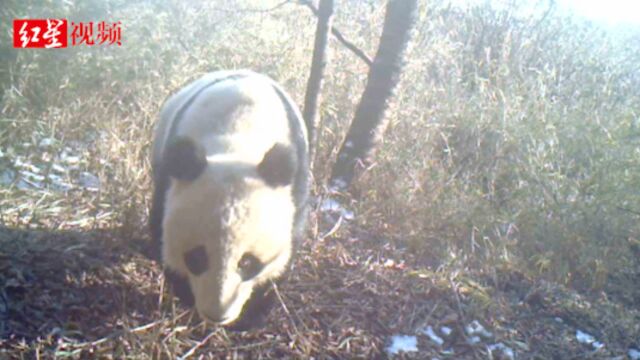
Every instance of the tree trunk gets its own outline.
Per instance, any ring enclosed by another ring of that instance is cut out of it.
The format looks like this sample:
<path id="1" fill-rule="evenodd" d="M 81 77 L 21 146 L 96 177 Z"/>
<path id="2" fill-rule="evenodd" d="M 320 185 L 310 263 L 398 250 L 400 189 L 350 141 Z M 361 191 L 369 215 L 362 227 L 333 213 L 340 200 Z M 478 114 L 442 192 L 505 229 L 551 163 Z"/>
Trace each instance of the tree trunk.
<path id="1" fill-rule="evenodd" d="M 387 5 L 384 25 L 379 47 L 369 72 L 367 83 L 350 128 L 338 154 L 329 184 L 332 189 L 340 191 L 347 189 L 353 180 L 356 164 L 360 162 L 367 164 L 370 160 L 376 146 L 382 141 L 384 132 L 388 124 L 385 113 L 397 85 L 403 64 L 403 59 L 417 15 L 417 0 L 390 0 Z"/>
<path id="2" fill-rule="evenodd" d="M 318 12 L 318 20 L 311 68 L 306 91 L 303 117 L 304 117 L 308 132 L 310 165 L 313 167 L 317 142 L 317 132 L 319 120 L 318 114 L 318 110 L 321 99 L 321 94 L 322 82 L 327 62 L 327 48 L 329 33 L 331 26 L 334 5 L 332 0 L 320 0 Z"/>

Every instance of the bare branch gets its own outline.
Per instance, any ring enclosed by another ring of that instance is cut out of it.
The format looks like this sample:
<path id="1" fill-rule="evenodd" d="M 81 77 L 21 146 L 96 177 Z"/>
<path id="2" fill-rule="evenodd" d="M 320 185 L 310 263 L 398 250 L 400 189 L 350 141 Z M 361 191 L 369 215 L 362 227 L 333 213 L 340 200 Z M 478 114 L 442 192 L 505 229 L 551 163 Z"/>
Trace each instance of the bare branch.
<path id="1" fill-rule="evenodd" d="M 339 30 L 332 26 L 331 27 L 331 32 L 336 38 L 339 41 L 348 49 L 351 51 L 358 57 L 365 62 L 368 66 L 372 66 L 373 62 L 366 54 L 365 52 L 360 49 L 354 44 L 346 39 Z M 312 3 L 308 0 L 300 0 L 300 3 L 308 7 L 313 13 L 317 18 L 319 15 L 319 10 L 314 7 Z"/>
<path id="2" fill-rule="evenodd" d="M 289 3 L 293 2 L 293 0 L 285 0 L 280 3 L 277 4 L 272 7 L 263 9 L 255 8 L 243 8 L 230 10 L 228 9 L 215 9 L 218 11 L 230 13 L 244 12 L 253 13 L 266 13 L 274 11 L 288 4 Z"/>

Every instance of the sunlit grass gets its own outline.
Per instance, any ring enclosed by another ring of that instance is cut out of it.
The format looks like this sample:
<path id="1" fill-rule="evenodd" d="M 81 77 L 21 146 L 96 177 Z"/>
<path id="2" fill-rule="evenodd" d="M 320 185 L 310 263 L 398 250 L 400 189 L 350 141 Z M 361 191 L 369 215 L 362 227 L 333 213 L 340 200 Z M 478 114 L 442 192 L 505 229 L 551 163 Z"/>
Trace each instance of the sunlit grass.
<path id="1" fill-rule="evenodd" d="M 496 10 L 484 5 L 464 10 L 434 2 L 423 6 L 397 97 L 389 112 L 391 125 L 372 165 L 353 185 L 357 227 L 408 246 L 434 268 L 473 269 L 486 274 L 506 268 L 584 290 L 606 290 L 608 278 L 624 272 L 639 257 L 640 221 L 640 54 L 638 38 L 613 38 L 595 27 L 540 9 L 535 18 L 518 18 L 516 8 Z M 123 239 L 147 238 L 146 222 L 151 190 L 149 160 L 150 137 L 160 107 L 166 97 L 187 82 L 209 71 L 230 68 L 251 68 L 277 78 L 301 105 L 312 51 L 314 20 L 306 8 L 292 3 L 270 12 L 255 11 L 269 6 L 263 2 L 208 1 L 196 2 L 168 1 L 89 1 L 58 8 L 52 2 L 38 7 L 11 0 L 7 18 L 47 16 L 51 13 L 70 19 L 120 20 L 123 24 L 123 47 L 81 47 L 58 51 L 19 51 L 4 49 L 9 60 L 1 65 L 0 170 L 14 167 L 18 158 L 47 172 L 68 145 L 81 159 L 69 176 L 85 171 L 100 178 L 100 191 L 19 188 L 14 184 L 0 187 L 0 224 L 10 227 L 58 229 L 116 229 Z M 323 100 L 315 178 L 322 186 L 366 82 L 367 66 L 333 41 Z M 356 0 L 339 4 L 334 26 L 371 56 L 376 48 L 385 7 Z M 483 286 L 463 281 L 479 312 L 490 306 L 492 298 Z M 166 355 L 172 347 L 189 348 L 185 343 L 171 344 L 175 333 L 161 334 L 159 329 L 145 341 L 164 337 Z M 0 23 L 2 34 L 9 33 L 10 21 Z M 42 139 L 55 139 L 50 147 L 41 147 Z"/>

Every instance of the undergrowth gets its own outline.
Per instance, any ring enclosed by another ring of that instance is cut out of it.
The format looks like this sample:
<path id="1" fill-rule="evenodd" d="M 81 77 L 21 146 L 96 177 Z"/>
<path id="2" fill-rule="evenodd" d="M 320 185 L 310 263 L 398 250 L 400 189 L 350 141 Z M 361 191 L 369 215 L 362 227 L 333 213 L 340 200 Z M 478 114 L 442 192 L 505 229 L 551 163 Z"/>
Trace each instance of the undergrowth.
<path id="1" fill-rule="evenodd" d="M 640 233 L 640 69 L 639 34 L 612 35 L 595 26 L 563 15 L 544 4 L 524 12 L 525 2 L 497 9 L 485 4 L 464 8 L 433 2 L 421 5 L 419 20 L 398 94 L 388 115 L 392 121 L 373 167 L 363 172 L 354 186 L 358 225 L 407 244 L 424 256 L 442 264 L 450 262 L 486 267 L 505 264 L 582 289 L 602 289 L 611 274 L 621 271 L 637 258 Z M 72 142 L 84 156 L 79 169 L 97 175 L 101 185 L 98 192 L 31 191 L 3 185 L 0 202 L 3 225 L 60 228 L 79 226 L 119 228 L 125 237 L 145 236 L 150 190 L 149 147 L 152 128 L 163 100 L 185 83 L 211 70 L 248 67 L 268 74 L 284 84 L 300 105 L 308 73 L 315 20 L 307 9 L 294 3 L 269 8 L 278 3 L 221 1 L 127 1 L 41 2 L 11 0 L 3 7 L 0 27 L 2 38 L 0 145 L 2 167 L 13 167 L 16 156 L 43 165 Z M 364 87 L 368 68 L 333 40 L 325 87 L 315 179 L 322 185 Z M 57 51 L 13 50 L 6 46 L 12 18 L 58 17 L 78 21 L 122 21 L 123 47 L 78 47 Z M 350 1 L 338 4 L 335 26 L 366 53 L 375 54 L 385 8 L 378 2 Z M 56 140 L 45 153 L 39 145 L 46 137 Z"/>

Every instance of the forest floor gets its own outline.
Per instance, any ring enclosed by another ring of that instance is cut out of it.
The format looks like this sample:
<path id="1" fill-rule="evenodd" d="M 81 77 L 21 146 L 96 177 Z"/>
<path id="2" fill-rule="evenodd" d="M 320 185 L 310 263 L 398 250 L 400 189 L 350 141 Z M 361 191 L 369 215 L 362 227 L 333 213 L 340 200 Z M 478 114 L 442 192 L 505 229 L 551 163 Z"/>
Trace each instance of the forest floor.
<path id="1" fill-rule="evenodd" d="M 165 291 L 160 266 L 145 256 L 145 239 L 125 239 L 117 230 L 65 231 L 20 230 L 0 227 L 0 358 L 247 358 L 317 358 L 502 359 L 640 359 L 640 265 L 622 277 L 609 280 L 605 290 L 599 293 L 582 294 L 554 283 L 528 277 L 514 266 L 492 267 L 492 271 L 438 265 L 389 240 L 376 236 L 346 224 L 335 235 L 317 240 L 307 240 L 300 246 L 291 271 L 276 291 L 278 302 L 265 327 L 245 332 L 236 332 L 203 324 L 189 310 L 181 308 Z"/>
<path id="2" fill-rule="evenodd" d="M 62 51 L 24 51 L 0 46 L 0 314 L 0 359 L 222 359 L 560 359 L 640 360 L 640 198 L 639 37 L 633 32 L 614 40 L 596 25 L 558 13 L 554 2 L 510 1 L 496 7 L 489 0 L 467 8 L 448 2 L 421 1 L 418 22 L 401 81 L 387 115 L 389 127 L 374 163 L 360 180 L 362 202 L 354 220 L 327 218 L 320 206 L 312 212 L 310 229 L 281 284 L 273 288 L 278 300 L 264 327 L 243 332 L 203 324 L 191 310 L 181 307 L 165 287 L 161 265 L 148 257 L 147 213 L 151 185 L 149 157 L 152 130 L 163 99 L 200 74 L 216 69 L 252 68 L 276 78 L 302 102 L 317 19 L 296 1 L 33 1 L 3 0 L 0 14 L 9 19 L 35 17 L 117 22 L 123 26 L 123 46 L 76 47 Z M 328 173 L 365 88 L 369 67 L 334 42 L 325 78 L 314 170 L 316 180 Z M 336 7 L 334 25 L 355 47 L 374 55 L 385 17 L 383 2 L 353 0 Z M 11 34 L 11 21 L 0 21 L 3 35 Z M 519 228 L 513 235 L 500 233 L 502 226 Z M 475 245 L 498 229 L 495 239 Z"/>

